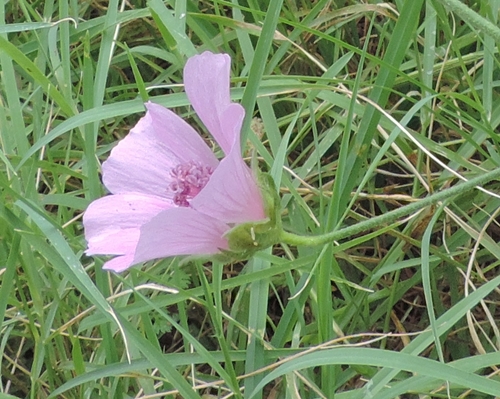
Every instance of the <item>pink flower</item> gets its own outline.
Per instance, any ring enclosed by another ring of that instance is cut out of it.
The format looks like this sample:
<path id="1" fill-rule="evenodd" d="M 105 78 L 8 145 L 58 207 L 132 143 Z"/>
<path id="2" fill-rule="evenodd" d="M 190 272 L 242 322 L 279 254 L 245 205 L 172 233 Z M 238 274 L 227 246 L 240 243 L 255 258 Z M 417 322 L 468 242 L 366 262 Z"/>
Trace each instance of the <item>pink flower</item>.
<path id="1" fill-rule="evenodd" d="M 236 225 L 266 219 L 262 197 L 253 174 L 241 157 L 240 132 L 244 115 L 243 106 L 230 102 L 230 59 L 228 55 L 205 52 L 189 59 L 184 69 L 184 80 L 186 93 L 196 113 L 226 155 L 220 162 L 205 142 L 192 127 L 171 111 L 151 102 L 146 103 L 147 113 L 130 132 L 112 151 L 108 159 L 102 166 L 104 184 L 112 194 L 92 202 L 84 214 L 83 221 L 88 248 L 86 254 L 117 255 L 104 264 L 104 269 L 120 272 L 138 263 L 158 258 L 182 255 L 213 255 L 230 249 L 225 234 Z"/>

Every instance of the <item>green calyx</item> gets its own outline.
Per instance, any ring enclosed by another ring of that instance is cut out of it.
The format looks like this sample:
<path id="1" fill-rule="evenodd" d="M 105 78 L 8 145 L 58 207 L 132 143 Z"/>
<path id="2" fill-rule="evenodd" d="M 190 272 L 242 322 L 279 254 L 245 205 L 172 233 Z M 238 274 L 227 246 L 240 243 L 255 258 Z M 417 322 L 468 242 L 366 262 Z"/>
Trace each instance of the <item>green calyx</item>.
<path id="1" fill-rule="evenodd" d="M 229 251 L 224 251 L 223 254 L 233 259 L 247 259 L 252 256 L 256 252 L 269 247 L 279 242 L 281 231 L 280 204 L 279 197 L 272 178 L 268 173 L 257 172 L 257 181 L 264 203 L 264 210 L 267 217 L 261 221 L 238 224 L 226 234 L 229 245 Z"/>

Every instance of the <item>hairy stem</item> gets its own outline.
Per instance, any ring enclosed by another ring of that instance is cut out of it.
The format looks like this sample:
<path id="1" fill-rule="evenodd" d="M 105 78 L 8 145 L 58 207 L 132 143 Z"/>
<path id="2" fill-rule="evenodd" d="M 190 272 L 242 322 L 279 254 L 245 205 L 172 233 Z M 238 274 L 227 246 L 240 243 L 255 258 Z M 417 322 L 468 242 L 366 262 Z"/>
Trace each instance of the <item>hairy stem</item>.
<path id="1" fill-rule="evenodd" d="M 500 178 L 500 167 L 494 170 L 442 191 L 437 192 L 429 196 L 418 201 L 405 206 L 348 227 L 337 230 L 324 234 L 312 236 L 303 236 L 284 231 L 281 232 L 280 238 L 280 242 L 292 245 L 301 245 L 312 246 L 325 244 L 333 241 L 338 240 L 381 226 L 391 223 L 402 217 L 410 214 L 429 206 L 461 194 L 480 186 L 494 179 Z"/>

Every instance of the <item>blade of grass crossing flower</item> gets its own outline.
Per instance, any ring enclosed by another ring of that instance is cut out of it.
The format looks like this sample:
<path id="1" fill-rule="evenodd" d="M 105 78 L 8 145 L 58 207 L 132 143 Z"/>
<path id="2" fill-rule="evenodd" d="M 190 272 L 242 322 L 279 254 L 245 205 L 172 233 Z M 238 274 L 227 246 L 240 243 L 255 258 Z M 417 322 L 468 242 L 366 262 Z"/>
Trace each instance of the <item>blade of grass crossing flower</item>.
<path id="1" fill-rule="evenodd" d="M 242 128 L 241 141 L 244 145 L 248 137 L 248 134 L 258 91 L 269 55 L 277 24 L 283 2 L 283 0 L 277 0 L 269 2 L 261 33 L 258 40 L 250 67 L 247 84 L 245 88 L 241 102 L 246 111 L 246 115 Z"/>
<path id="2" fill-rule="evenodd" d="M 242 71 L 242 75 L 248 73 L 247 66 L 252 64 L 252 61 L 254 57 L 254 48 L 248 31 L 241 29 L 237 29 L 236 32 L 245 63 L 245 66 Z M 260 155 L 264 158 L 265 162 L 269 165 L 273 165 L 273 159 L 266 147 L 262 144 L 261 139 L 254 134 L 249 134 L 248 139 Z M 244 17 L 240 9 L 237 6 L 233 8 L 233 18 L 237 21 L 244 22 Z M 270 113 L 266 110 L 262 117 L 264 123 L 267 129 L 269 121 L 267 117 Z M 249 113 L 253 115 L 252 111 L 245 109 L 248 117 Z M 245 149 L 246 142 L 242 138 L 242 145 Z M 232 0 L 233 4 L 239 5 L 237 0 Z M 245 130 L 242 130 L 242 134 L 244 134 Z M 256 84 L 258 90 L 259 84 Z"/>

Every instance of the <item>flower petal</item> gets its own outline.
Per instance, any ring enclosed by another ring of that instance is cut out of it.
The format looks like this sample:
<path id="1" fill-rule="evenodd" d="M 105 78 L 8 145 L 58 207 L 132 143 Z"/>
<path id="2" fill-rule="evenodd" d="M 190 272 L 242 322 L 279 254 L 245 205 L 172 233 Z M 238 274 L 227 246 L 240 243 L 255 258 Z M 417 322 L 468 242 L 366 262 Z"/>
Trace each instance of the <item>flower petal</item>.
<path id="1" fill-rule="evenodd" d="M 165 210 L 141 227 L 141 233 L 134 260 L 136 263 L 158 258 L 182 255 L 210 255 L 219 253 L 221 249 L 228 249 L 227 239 L 221 237 L 230 229 L 226 224 L 207 215 L 201 214 L 193 209 L 184 207 Z"/>
<path id="2" fill-rule="evenodd" d="M 169 197 L 167 189 L 171 177 L 170 173 L 171 169 L 181 163 L 192 161 L 197 161 L 205 166 L 216 167 L 218 162 L 214 154 L 198 133 L 178 116 L 171 111 L 160 105 L 149 102 L 145 105 L 148 110 L 146 114 L 129 133 L 112 151 L 107 161 L 103 163 L 103 182 L 110 192 L 115 194 L 135 192 L 146 194 Z"/>
<path id="3" fill-rule="evenodd" d="M 184 81 L 186 93 L 195 111 L 203 123 L 214 137 L 226 155 L 230 152 L 233 145 L 238 140 L 242 121 L 245 113 L 242 105 L 231 103 L 230 97 L 230 57 L 226 54 L 214 54 L 208 51 L 189 58 L 184 69 Z M 231 111 L 227 112 L 230 106 Z"/>
<path id="4" fill-rule="evenodd" d="M 117 273 L 121 272 L 129 268 L 134 265 L 134 254 L 127 254 L 129 255 L 118 256 L 104 263 L 103 267 L 103 270 L 111 270 Z"/>
<path id="5" fill-rule="evenodd" d="M 134 254 L 140 234 L 140 227 L 161 212 L 172 207 L 172 204 L 160 198 L 136 194 L 124 194 L 122 195 L 112 195 L 101 198 L 91 203 L 85 212 L 83 218 L 83 223 L 85 230 L 85 237 L 88 243 L 87 255 L 98 254 L 119 255 Z"/>
<path id="6" fill-rule="evenodd" d="M 240 141 L 241 131 L 242 126 L 245 115 L 245 111 L 243 107 L 239 104 L 235 103 L 231 103 L 221 114 L 221 125 L 222 131 L 227 133 L 233 139 L 231 148 L 236 145 L 241 151 L 241 145 Z M 226 156 L 230 151 L 230 149 L 225 152 Z"/>
<path id="7" fill-rule="evenodd" d="M 229 155 L 221 161 L 218 167 L 214 172 L 206 186 L 201 191 L 190 203 L 193 208 L 202 213 L 223 221 L 227 223 L 241 223 L 261 220 L 266 218 L 262 196 L 258 187 L 253 173 L 243 160 L 240 153 L 239 146 L 234 146 Z"/>

